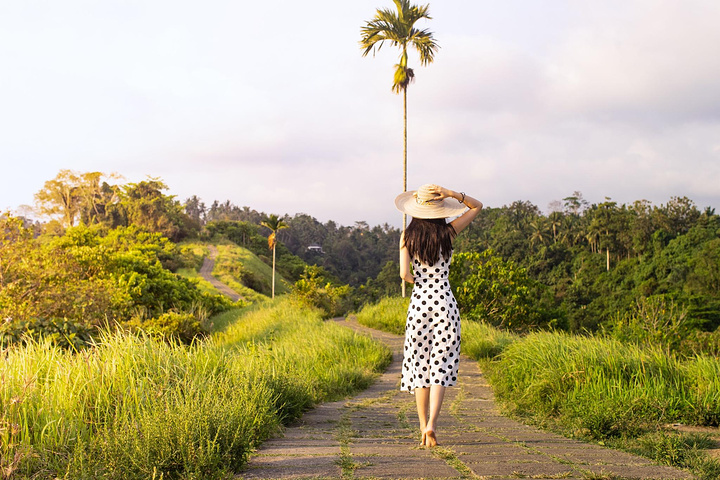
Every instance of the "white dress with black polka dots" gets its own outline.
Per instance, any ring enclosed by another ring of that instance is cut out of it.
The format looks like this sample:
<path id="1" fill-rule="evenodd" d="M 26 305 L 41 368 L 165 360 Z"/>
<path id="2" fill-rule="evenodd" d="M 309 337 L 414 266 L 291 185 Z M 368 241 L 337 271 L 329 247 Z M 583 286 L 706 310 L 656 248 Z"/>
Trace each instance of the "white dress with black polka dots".
<path id="1" fill-rule="evenodd" d="M 433 385 L 452 386 L 456 384 L 459 361 L 461 333 L 459 310 L 448 281 L 449 265 L 442 257 L 435 264 L 423 264 L 418 258 L 413 259 L 414 286 L 406 321 L 406 329 L 402 370 L 401 389 L 413 392 L 415 388 L 429 387 Z"/>

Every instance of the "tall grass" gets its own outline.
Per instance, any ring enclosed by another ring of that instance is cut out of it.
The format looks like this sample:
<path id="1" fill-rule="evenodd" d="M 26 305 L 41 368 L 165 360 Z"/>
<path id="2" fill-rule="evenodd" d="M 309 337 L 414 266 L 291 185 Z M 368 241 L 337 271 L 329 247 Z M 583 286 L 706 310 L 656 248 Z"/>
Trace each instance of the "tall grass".
<path id="1" fill-rule="evenodd" d="M 720 367 L 720 359 L 699 356 L 685 362 L 668 355 L 660 348 L 622 343 L 616 340 L 599 337 L 583 337 L 554 332 L 540 332 L 529 335 L 505 348 L 497 367 L 492 369 L 492 378 L 496 393 L 508 403 L 515 412 L 540 417 L 552 417 L 581 434 L 599 438 L 622 435 L 636 436 L 665 424 L 676 422 L 705 425 L 717 425 L 720 412 L 720 392 L 717 374 Z"/>
<path id="2" fill-rule="evenodd" d="M 495 393 L 508 410 L 540 424 L 550 426 L 572 436 L 596 439 L 609 445 L 643 455 L 666 464 L 690 469 L 701 479 L 716 479 L 720 473 L 720 463 L 708 457 L 702 450 L 715 443 L 702 435 L 675 433 L 667 430 L 666 425 L 672 423 L 717 426 L 720 419 L 720 358 L 704 356 L 682 359 L 670 355 L 660 346 L 640 346 L 602 337 L 583 337 L 554 332 L 538 332 L 519 339 L 506 347 L 498 361 L 486 364 Z"/>
<path id="3" fill-rule="evenodd" d="M 461 348 L 463 353 L 475 359 L 486 358 L 490 359 L 500 354 L 504 348 L 519 337 L 514 334 L 500 330 L 485 323 L 462 319 L 461 326 L 462 341 Z M 400 335 L 404 335 L 409 299 L 400 297 L 387 297 L 375 304 L 365 305 L 356 315 L 358 322 L 362 325 Z"/>
<path id="4" fill-rule="evenodd" d="M 499 356 L 508 346 L 521 338 L 519 335 L 503 330 L 497 328 L 482 321 L 477 321 L 463 320 L 461 324 L 462 338 L 461 349 L 462 353 L 474 359 L 478 360 L 483 359 L 488 360 L 492 360 Z"/>
<path id="5" fill-rule="evenodd" d="M 362 325 L 400 335 L 404 335 L 408 307 L 410 302 L 410 298 L 394 297 L 387 297 L 374 304 L 366 304 L 356 315 L 357 321 Z"/>
<path id="6" fill-rule="evenodd" d="M 216 337 L 188 346 L 158 342 L 148 337 L 106 332 L 94 347 L 75 354 L 44 343 L 35 342 L 3 350 L 0 368 L 0 429 L 2 469 L 18 478 L 227 478 L 244 463 L 250 450 L 277 430 L 282 422 L 297 416 L 316 402 L 338 398 L 368 385 L 374 375 L 390 362 L 388 350 L 333 323 L 323 323 L 315 310 L 301 310 L 286 300 L 249 311 L 235 311 L 237 321 Z"/>

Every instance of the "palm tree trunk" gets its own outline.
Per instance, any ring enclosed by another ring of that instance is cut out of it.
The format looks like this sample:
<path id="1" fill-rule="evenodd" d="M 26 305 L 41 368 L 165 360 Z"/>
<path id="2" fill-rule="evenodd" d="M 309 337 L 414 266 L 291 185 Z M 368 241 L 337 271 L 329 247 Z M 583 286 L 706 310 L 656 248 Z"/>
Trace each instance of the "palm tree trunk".
<path id="1" fill-rule="evenodd" d="M 610 258 L 609 247 L 607 247 L 606 250 L 606 271 L 610 272 Z"/>
<path id="2" fill-rule="evenodd" d="M 407 88 L 403 88 L 403 122 L 404 132 L 403 155 L 403 193 L 407 191 Z M 401 288 L 402 298 L 406 297 L 406 287 L 405 280 L 401 278 Z M 402 230 L 404 238 L 407 220 L 407 215 L 403 212 L 403 226 Z"/>
<path id="3" fill-rule="evenodd" d="M 273 248 L 273 258 L 272 279 L 272 297 L 274 300 L 275 292 L 275 268 L 276 250 L 274 245 Z"/>

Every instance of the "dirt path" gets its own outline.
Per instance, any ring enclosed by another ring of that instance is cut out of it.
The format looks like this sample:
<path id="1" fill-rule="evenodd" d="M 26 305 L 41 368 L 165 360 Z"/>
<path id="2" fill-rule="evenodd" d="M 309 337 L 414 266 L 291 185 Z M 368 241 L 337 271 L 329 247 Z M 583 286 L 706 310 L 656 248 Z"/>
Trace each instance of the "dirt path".
<path id="1" fill-rule="evenodd" d="M 239 477 L 246 479 L 324 478 L 329 479 L 377 478 L 510 479 L 526 478 L 539 479 L 683 479 L 694 478 L 688 472 L 654 464 L 646 459 L 606 448 L 569 439 L 528 426 L 502 416 L 495 404 L 493 394 L 474 360 L 461 358 L 459 386 L 448 388 L 438 429 L 438 438 L 442 446 L 430 450 L 419 447 L 418 423 L 413 396 L 398 391 L 402 352 L 402 337 L 364 327 L 353 321 L 338 321 L 350 328 L 368 334 L 389 346 L 393 352 L 393 362 L 386 372 L 368 389 L 350 400 L 324 404 L 305 414 L 297 424 L 287 429 L 283 437 L 266 442 L 251 459 L 247 468 Z"/>
<path id="2" fill-rule="evenodd" d="M 208 245 L 210 252 L 209 256 L 204 258 L 203 263 L 198 273 L 202 277 L 209 282 L 219 291 L 223 294 L 229 297 L 232 301 L 236 301 L 242 297 L 239 294 L 226 285 L 215 278 L 212 274 L 216 257 L 218 253 L 216 246 Z"/>

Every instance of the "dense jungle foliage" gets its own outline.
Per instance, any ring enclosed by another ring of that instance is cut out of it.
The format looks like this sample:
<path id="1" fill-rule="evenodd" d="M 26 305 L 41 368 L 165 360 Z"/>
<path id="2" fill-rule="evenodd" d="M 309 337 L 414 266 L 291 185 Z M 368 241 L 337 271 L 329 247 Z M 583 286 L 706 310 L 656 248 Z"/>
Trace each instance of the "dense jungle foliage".
<path id="1" fill-rule="evenodd" d="M 640 316 L 674 331 L 677 336 L 695 336 L 694 343 L 718 343 L 702 333 L 715 331 L 720 324 L 720 218 L 712 208 L 699 209 L 689 198 L 675 197 L 658 207 L 645 200 L 620 205 L 608 199 L 598 204 L 588 203 L 579 191 L 561 201 L 553 202 L 547 215 L 529 201 L 517 201 L 505 206 L 483 208 L 477 220 L 457 238 L 452 278 L 464 315 L 519 331 L 548 326 L 571 331 L 591 331 L 614 328 L 636 336 L 650 336 L 636 320 Z M 299 259 L 322 267 L 334 280 L 354 286 L 353 297 L 357 306 L 399 293 L 397 250 L 400 230 L 387 225 L 371 227 L 361 221 L 350 227 L 339 226 L 331 221 L 324 224 L 305 214 L 283 217 L 290 228 L 277 233 L 281 241 L 279 269 L 291 270 L 294 260 L 300 273 Z M 229 237 L 262 255 L 264 230 L 256 225 L 264 215 L 246 207 L 215 203 L 208 209 L 196 197 L 187 201 L 188 213 L 209 232 L 221 226 Z"/>
<path id="2" fill-rule="evenodd" d="M 516 202 L 506 207 L 485 209 L 476 221 L 458 239 L 457 252 L 492 252 L 508 265 L 520 269 L 525 274 L 521 284 L 532 291 L 532 309 L 538 324 L 550 323 L 559 328 L 575 331 L 595 330 L 603 326 L 632 322 L 628 315 L 645 309 L 644 299 L 654 299 L 678 310 L 676 317 L 682 317 L 687 328 L 713 332 L 720 324 L 720 218 L 710 207 L 701 212 L 688 198 L 672 198 L 666 205 L 654 206 L 643 200 L 630 205 L 619 205 L 609 200 L 599 204 L 590 205 L 578 193 L 565 199 L 562 209 L 543 216 L 535 205 L 525 202 Z"/>
<path id="3" fill-rule="evenodd" d="M 622 206 L 608 199 L 600 204 L 589 204 L 579 192 L 551 205 L 552 212 L 545 216 L 536 205 L 522 200 L 500 208 L 486 207 L 473 224 L 457 238 L 451 279 L 464 315 L 517 331 L 527 331 L 541 326 L 573 331 L 613 330 L 629 339 L 651 340 L 665 330 L 664 343 L 673 347 L 688 350 L 717 348 L 718 339 L 711 334 L 720 324 L 720 218 L 711 207 L 700 210 L 690 199 L 676 197 L 657 207 L 643 200 Z M 339 227 L 333 222 L 322 224 L 307 214 L 284 217 L 290 228 L 280 232 L 282 258 L 298 258 L 321 267 L 336 280 L 354 287 L 352 295 L 356 306 L 399 293 L 397 250 L 400 230 L 387 226 L 370 228 L 362 221 L 351 227 Z M 256 211 L 217 202 L 195 219 L 210 231 L 218 224 L 237 232 L 229 238 L 248 245 L 254 242 L 259 255 L 263 239 L 251 240 L 252 235 L 267 233 L 252 223 L 263 216 Z"/>
<path id="4" fill-rule="evenodd" d="M 503 207 L 484 207 L 477 220 L 457 238 L 451 278 L 464 316 L 520 332 L 546 326 L 571 331 L 612 330 L 627 339 L 647 341 L 659 338 L 670 348 L 685 351 L 718 349 L 717 328 L 720 324 L 720 218 L 712 208 L 699 209 L 690 199 L 675 197 L 659 207 L 641 199 L 628 206 L 609 200 L 592 205 L 578 192 L 552 204 L 547 215 L 529 201 L 517 201 Z M 23 300 L 0 304 L 4 318 L 21 318 L 20 305 L 58 304 L 56 311 L 26 310 L 23 321 L 49 322 L 84 315 L 97 325 L 103 316 L 133 315 L 154 318 L 167 312 L 214 311 L 221 307 L 195 293 L 169 298 L 159 293 L 143 294 L 140 286 L 126 287 L 124 295 L 98 285 L 136 266 L 139 274 L 161 277 L 184 266 L 198 268 L 200 259 L 171 242 L 186 239 L 214 242 L 229 241 L 246 248 L 269 266 L 273 258 L 268 246 L 269 229 L 260 224 L 269 216 L 246 207 L 215 201 L 208 207 L 195 195 L 182 203 L 162 192 L 168 187 L 158 179 L 122 185 L 108 183 L 114 178 L 97 172 L 81 174 L 64 170 L 36 195 L 36 211 L 51 220 L 43 224 L 4 227 L 1 270 L 13 269 L 11 257 L 22 258 L 22 249 L 44 251 L 27 257 L 52 259 L 56 267 L 28 260 L 14 274 L 28 281 L 41 270 L 62 272 L 42 280 L 52 287 L 66 282 L 64 304 L 81 305 L 65 314 L 51 292 L 30 298 L 43 289 L 22 287 L 6 272 L 1 279 L 4 297 L 15 291 Z M 342 227 L 331 221 L 323 224 L 308 214 L 280 217 L 288 227 L 277 232 L 276 271 L 314 304 L 324 303 L 328 316 L 400 293 L 397 258 L 400 230 L 387 225 L 371 227 L 364 222 Z M 134 254 L 164 271 L 110 259 L 109 255 L 127 255 Z M 240 283 L 267 296 L 268 287 L 247 274 Z M 72 280 L 71 273 L 94 277 L 95 287 Z M 81 288 L 104 292 L 97 298 L 86 301 Z M 321 300 L 308 293 L 309 284 L 329 297 Z M 60 262 L 84 262 L 85 267 L 60 266 Z M 92 255 L 99 258 L 97 266 L 88 271 Z"/>

